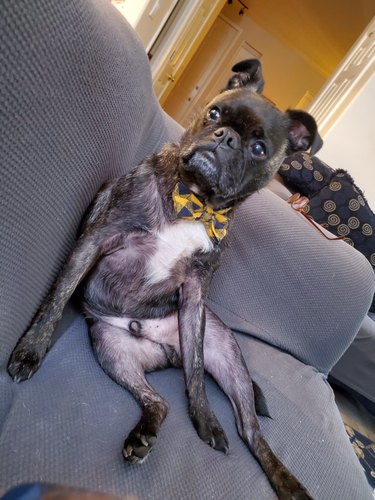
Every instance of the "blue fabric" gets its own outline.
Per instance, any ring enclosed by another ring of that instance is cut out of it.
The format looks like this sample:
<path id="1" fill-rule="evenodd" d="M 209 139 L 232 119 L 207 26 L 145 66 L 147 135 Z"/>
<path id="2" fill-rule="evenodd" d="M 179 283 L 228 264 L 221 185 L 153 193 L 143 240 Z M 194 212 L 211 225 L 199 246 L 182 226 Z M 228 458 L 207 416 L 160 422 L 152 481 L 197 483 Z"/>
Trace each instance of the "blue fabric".
<path id="1" fill-rule="evenodd" d="M 0 498 L 3 500 L 41 500 L 42 496 L 42 487 L 38 484 L 29 484 L 27 485 L 22 485 L 15 487 L 10 490 L 4 495 Z"/>

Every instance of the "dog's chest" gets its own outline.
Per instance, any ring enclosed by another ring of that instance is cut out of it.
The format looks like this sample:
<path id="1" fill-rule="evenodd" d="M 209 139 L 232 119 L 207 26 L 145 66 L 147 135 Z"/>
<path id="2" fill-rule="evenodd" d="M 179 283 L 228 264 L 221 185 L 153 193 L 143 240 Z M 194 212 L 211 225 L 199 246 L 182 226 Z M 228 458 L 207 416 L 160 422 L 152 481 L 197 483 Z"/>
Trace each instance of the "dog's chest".
<path id="1" fill-rule="evenodd" d="M 203 223 L 198 221 L 180 220 L 172 224 L 168 224 L 154 234 L 155 241 L 154 250 L 149 259 L 146 266 L 146 273 L 147 281 L 151 284 L 157 283 L 168 279 L 172 269 L 181 261 L 190 257 L 195 253 L 199 251 L 206 253 L 213 249 L 213 244 L 207 233 Z"/>

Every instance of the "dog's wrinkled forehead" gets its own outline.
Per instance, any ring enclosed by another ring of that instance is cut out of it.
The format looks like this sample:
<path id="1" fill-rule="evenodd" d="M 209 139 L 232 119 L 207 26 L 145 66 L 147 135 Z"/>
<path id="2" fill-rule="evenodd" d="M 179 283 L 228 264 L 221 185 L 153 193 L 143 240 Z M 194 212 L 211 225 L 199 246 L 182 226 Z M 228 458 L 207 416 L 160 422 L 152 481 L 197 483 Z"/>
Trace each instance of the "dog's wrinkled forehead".
<path id="1" fill-rule="evenodd" d="M 289 122 L 287 117 L 273 105 L 258 94 L 246 89 L 234 89 L 225 91 L 217 96 L 209 103 L 205 109 L 205 115 L 211 108 L 218 108 L 221 115 L 221 126 L 228 126 L 234 128 L 239 135 L 245 140 L 254 135 L 260 136 L 264 135 L 271 140 L 280 140 L 282 141 L 288 137 L 288 126 Z"/>

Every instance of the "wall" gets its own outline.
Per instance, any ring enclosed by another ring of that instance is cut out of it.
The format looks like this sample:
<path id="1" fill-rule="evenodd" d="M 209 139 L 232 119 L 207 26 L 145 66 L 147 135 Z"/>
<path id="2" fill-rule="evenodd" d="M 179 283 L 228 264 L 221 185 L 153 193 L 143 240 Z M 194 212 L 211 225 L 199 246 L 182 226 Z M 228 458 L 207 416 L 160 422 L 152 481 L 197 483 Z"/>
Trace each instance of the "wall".
<path id="1" fill-rule="evenodd" d="M 141 18 L 150 0 L 112 0 L 112 4 L 123 14 L 134 29 L 137 25 L 137 24 Z"/>
<path id="2" fill-rule="evenodd" d="M 243 30 L 243 35 L 247 42 L 251 44 L 254 48 L 263 54 L 262 59 L 264 77 L 266 82 L 265 95 L 270 99 L 279 107 L 284 110 L 289 107 L 296 107 L 300 100 L 304 98 L 307 91 L 313 96 L 318 92 L 324 83 L 326 78 L 302 56 L 291 50 L 277 38 L 255 23 L 251 18 L 251 11 L 243 16 L 238 16 L 238 10 L 227 4 L 223 9 L 222 13 L 229 18 Z"/>
<path id="3" fill-rule="evenodd" d="M 113 0 L 112 3 L 124 16 L 136 31 L 142 42 L 147 53 L 163 27 L 176 4 L 178 0 Z"/>
<path id="4" fill-rule="evenodd" d="M 375 75 L 373 75 L 361 91 L 351 103 L 324 137 L 324 146 L 317 156 L 333 168 L 343 168 L 351 174 L 359 188 L 363 191 L 373 211 L 375 212 Z"/>

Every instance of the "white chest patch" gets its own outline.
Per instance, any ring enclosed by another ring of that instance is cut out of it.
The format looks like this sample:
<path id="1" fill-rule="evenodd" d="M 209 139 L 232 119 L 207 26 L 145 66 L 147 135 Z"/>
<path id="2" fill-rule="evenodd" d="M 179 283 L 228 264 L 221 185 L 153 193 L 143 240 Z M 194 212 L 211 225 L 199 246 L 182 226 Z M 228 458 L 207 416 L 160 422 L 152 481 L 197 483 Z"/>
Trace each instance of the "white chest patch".
<path id="1" fill-rule="evenodd" d="M 191 256 L 194 252 L 199 251 L 208 252 L 213 248 L 213 244 L 207 233 L 203 223 L 197 221 L 181 220 L 176 223 L 169 225 L 163 230 L 156 234 L 157 241 L 155 253 L 151 257 L 147 265 L 147 279 L 149 283 L 155 284 L 168 278 L 170 271 L 180 259 Z"/>

